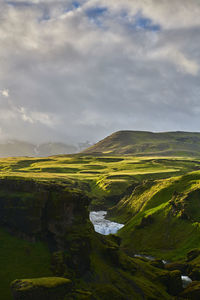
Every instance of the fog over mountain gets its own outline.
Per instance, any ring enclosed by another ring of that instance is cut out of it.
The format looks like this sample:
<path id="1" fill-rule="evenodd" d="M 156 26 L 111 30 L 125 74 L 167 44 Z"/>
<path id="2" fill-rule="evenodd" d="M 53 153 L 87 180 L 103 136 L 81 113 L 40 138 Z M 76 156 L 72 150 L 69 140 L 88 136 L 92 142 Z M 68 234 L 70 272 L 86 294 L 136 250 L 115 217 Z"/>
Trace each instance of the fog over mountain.
<path id="1" fill-rule="evenodd" d="M 62 143 L 55 143 L 57 142 L 51 143 L 35 144 L 26 142 L 26 141 L 13 140 L 10 140 L 6 141 L 2 141 L 0 144 L 0 157 L 12 157 L 19 156 L 38 157 L 36 156 L 44 157 L 54 155 L 70 154 L 75 153 L 85 148 L 78 145 L 78 146 Z"/>
<path id="2" fill-rule="evenodd" d="M 0 9 L 0 139 L 17 139 L 37 143 L 53 141 L 70 144 L 88 141 L 95 142 L 115 131 L 124 129 L 156 131 L 200 131 L 199 117 L 200 107 L 199 69 L 200 61 L 200 2 L 196 0 L 177 0 L 173 1 L 141 0 L 130 1 L 110 0 L 85 0 L 79 1 L 63 0 L 0 0 Z"/>

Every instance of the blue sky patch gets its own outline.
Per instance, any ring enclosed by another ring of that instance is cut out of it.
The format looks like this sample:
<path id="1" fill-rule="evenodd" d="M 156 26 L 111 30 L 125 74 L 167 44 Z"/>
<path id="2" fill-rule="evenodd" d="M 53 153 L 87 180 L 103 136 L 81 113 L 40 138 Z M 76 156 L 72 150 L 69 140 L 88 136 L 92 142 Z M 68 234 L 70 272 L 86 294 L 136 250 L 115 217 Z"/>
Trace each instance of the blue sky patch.
<path id="1" fill-rule="evenodd" d="M 138 28 L 144 29 L 152 31 L 157 31 L 161 29 L 160 25 L 158 24 L 154 24 L 151 19 L 143 17 L 141 17 L 137 19 L 135 23 L 135 26 Z"/>
<path id="2" fill-rule="evenodd" d="M 80 7 L 81 5 L 78 1 L 74 1 L 72 4 L 75 9 L 76 7 L 76 9 Z"/>
<path id="3" fill-rule="evenodd" d="M 158 24 L 153 23 L 152 19 L 148 18 L 144 16 L 143 15 L 141 12 L 139 12 L 135 15 L 135 19 L 134 26 L 138 29 L 142 29 L 152 31 L 159 31 L 161 28 L 162 27 Z"/>
<path id="4" fill-rule="evenodd" d="M 87 12 L 85 12 L 87 16 L 90 20 L 93 23 L 97 26 L 102 28 L 103 26 L 103 21 L 102 16 L 106 13 L 108 9 L 105 7 L 93 7 L 95 8 L 91 8 L 87 10 L 85 11 Z"/>
<path id="5" fill-rule="evenodd" d="M 86 14 L 89 18 L 94 19 L 99 17 L 103 15 L 107 10 L 107 8 L 105 7 L 94 7 L 96 8 L 91 8 L 87 10 L 86 9 Z"/>
<path id="6" fill-rule="evenodd" d="M 154 23 L 152 19 L 146 17 L 140 12 L 139 11 L 136 15 L 131 18 L 126 10 L 122 10 L 124 11 L 121 11 L 120 16 L 122 22 L 125 23 L 126 26 L 131 29 L 137 30 L 141 29 L 149 31 L 157 31 L 161 30 L 161 26 L 158 24 Z"/>

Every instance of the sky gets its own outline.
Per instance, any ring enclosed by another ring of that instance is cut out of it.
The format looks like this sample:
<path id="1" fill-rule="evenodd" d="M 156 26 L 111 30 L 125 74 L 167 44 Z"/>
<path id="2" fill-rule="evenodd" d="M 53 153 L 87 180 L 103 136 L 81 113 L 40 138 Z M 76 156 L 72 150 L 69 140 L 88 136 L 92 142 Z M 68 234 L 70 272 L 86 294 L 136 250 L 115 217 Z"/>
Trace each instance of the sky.
<path id="1" fill-rule="evenodd" d="M 87 140 L 95 142 L 112 133 L 119 130 L 178 131 L 180 130 L 200 132 L 200 0 L 176 0 L 172 1 L 162 0 L 89 0 L 76 1 L 68 0 L 0 0 L 0 140 L 9 139 L 17 139 L 35 142 L 59 141 L 69 143 L 83 142 Z"/>

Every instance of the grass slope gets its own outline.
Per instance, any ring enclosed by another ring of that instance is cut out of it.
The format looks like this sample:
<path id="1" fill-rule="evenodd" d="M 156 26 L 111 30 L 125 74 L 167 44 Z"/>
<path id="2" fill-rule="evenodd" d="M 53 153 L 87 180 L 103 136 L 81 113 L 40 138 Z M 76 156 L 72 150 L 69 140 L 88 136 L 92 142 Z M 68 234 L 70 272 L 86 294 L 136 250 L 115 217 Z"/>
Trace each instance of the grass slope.
<path id="1" fill-rule="evenodd" d="M 1 282 L 0 287 L 0 291 L 1 299 L 7 300 L 11 299 L 10 287 L 10 283 L 17 278 L 32 278 L 37 277 L 52 276 L 52 273 L 50 269 L 50 255 L 49 251 L 45 245 L 41 243 L 32 243 L 13 236 L 8 233 L 2 229 L 0 229 L 0 266 L 1 264 L 0 273 L 0 280 Z"/>
<path id="2" fill-rule="evenodd" d="M 98 235 L 93 240 L 93 251 L 91 254 L 91 267 L 93 270 L 93 279 L 85 285 L 85 288 L 89 288 L 94 291 L 94 299 L 100 300 L 105 299 L 118 299 L 122 300 L 131 299 L 173 299 L 173 296 L 168 294 L 166 287 L 163 286 L 163 281 L 161 278 L 172 274 L 166 274 L 166 271 L 153 267 L 149 263 L 139 259 L 129 257 L 122 252 L 116 245 L 114 242 L 115 236 L 105 237 Z M 98 277 L 98 282 L 95 281 Z"/>
<path id="3" fill-rule="evenodd" d="M 92 154 L 103 154 L 132 155 L 147 156 L 151 155 L 158 156 L 200 156 L 200 133 L 184 132 L 171 132 L 155 133 L 143 131 L 118 131 L 107 137 L 93 146 L 83 151 L 83 153 Z"/>
<path id="4" fill-rule="evenodd" d="M 188 251 L 194 248 L 200 248 L 200 172 L 196 171 L 183 176 L 151 182 L 147 182 L 135 189 L 130 197 L 123 198 L 116 207 L 111 210 L 111 214 L 118 216 L 117 219 L 121 221 L 127 221 L 126 225 L 121 229 L 119 234 L 123 240 L 123 247 L 127 249 L 131 253 L 143 253 L 150 254 L 157 257 L 176 260 L 185 257 Z"/>
<path id="5" fill-rule="evenodd" d="M 144 157 L 122 156 L 89 156 L 81 154 L 82 155 L 74 155 L 56 156 L 45 158 L 9 158 L 0 160 L 0 178 L 9 177 L 28 179 L 29 178 L 36 180 L 60 182 L 69 187 L 74 186 L 87 189 L 89 194 L 93 199 L 93 203 L 97 206 L 113 206 L 131 187 L 140 183 L 144 180 L 150 179 L 152 180 L 165 178 L 186 173 L 200 168 L 200 160 L 190 158 L 156 157 Z"/>

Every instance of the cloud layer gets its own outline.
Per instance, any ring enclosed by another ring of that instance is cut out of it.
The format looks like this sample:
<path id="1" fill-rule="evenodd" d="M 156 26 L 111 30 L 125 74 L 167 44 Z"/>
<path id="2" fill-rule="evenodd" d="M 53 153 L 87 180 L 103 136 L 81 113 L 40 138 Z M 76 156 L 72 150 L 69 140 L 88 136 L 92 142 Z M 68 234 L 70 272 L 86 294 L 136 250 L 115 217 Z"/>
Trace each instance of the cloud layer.
<path id="1" fill-rule="evenodd" d="M 161 0 L 85 0 L 80 1 L 44 0 L 21 0 L 6 1 L 0 0 L 0 138 L 18 138 L 36 142 L 49 141 L 79 142 L 87 139 L 95 142 L 114 131 L 124 129 L 161 131 L 175 130 L 200 131 L 199 113 L 200 109 L 200 76 L 199 72 L 200 60 L 200 4 L 198 0 L 176 0 L 172 2 Z"/>

